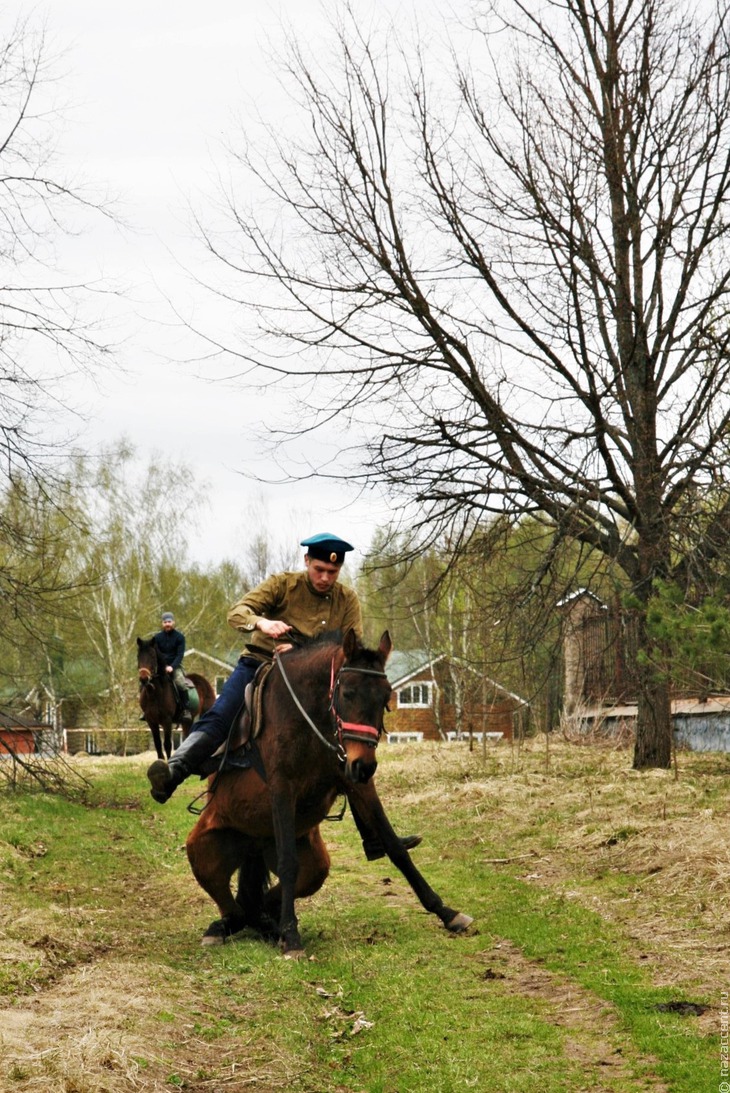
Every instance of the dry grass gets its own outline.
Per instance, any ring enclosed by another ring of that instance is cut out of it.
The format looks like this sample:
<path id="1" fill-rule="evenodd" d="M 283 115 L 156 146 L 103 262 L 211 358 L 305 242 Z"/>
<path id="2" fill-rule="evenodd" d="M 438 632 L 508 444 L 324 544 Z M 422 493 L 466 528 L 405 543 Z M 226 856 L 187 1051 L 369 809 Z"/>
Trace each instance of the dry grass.
<path id="1" fill-rule="evenodd" d="M 163 1007 L 163 998 L 144 981 L 142 970 L 124 962 L 101 960 L 95 964 L 77 969 L 36 996 L 4 1012 L 1 1033 L 4 1068 L 19 1088 L 47 1093 L 86 1093 L 92 1089 L 101 1093 L 140 1088 L 141 1059 L 147 1057 L 153 1036 L 152 1015 Z"/>
<path id="2" fill-rule="evenodd" d="M 7 1093 L 158 1093 L 180 1087 L 190 1093 L 235 1093 L 255 1087 L 258 1093 L 290 1090 L 296 1061 L 282 1052 L 273 1055 L 269 1045 L 246 1043 L 245 1031 L 251 1017 L 244 1006 L 235 1011 L 237 1031 L 233 1036 L 207 1038 L 200 1029 L 218 1023 L 224 1003 L 211 1007 L 205 980 L 161 968 L 148 959 L 121 958 L 98 952 L 85 963 L 51 977 L 34 993 L 3 1009 L 0 1036 L 0 1091 Z M 53 948 L 41 922 L 34 925 L 29 915 L 25 925 L 31 935 L 43 935 L 47 948 L 35 943 L 34 956 L 43 960 Z M 68 950 L 68 940 L 56 939 L 56 946 Z"/>
<path id="3" fill-rule="evenodd" d="M 525 861 L 522 878 L 579 902 L 610 921 L 624 924 L 645 958 L 656 964 L 654 978 L 658 985 L 683 982 L 712 995 L 723 981 L 730 930 L 730 756 L 680 753 L 675 770 L 632 771 L 630 750 L 609 745 L 588 747 L 535 738 L 519 748 L 505 745 L 469 754 L 463 747 L 409 755 L 388 768 L 386 778 L 407 779 L 410 787 L 402 802 L 416 813 L 439 804 L 444 813 L 453 808 L 473 818 L 474 843 L 484 846 L 483 860 L 513 865 Z M 434 764 L 448 772 L 449 789 L 431 776 Z M 465 848 L 456 846 L 447 852 L 458 853 Z"/>
<path id="4" fill-rule="evenodd" d="M 730 757 L 679 755 L 676 771 L 632 772 L 626 750 L 537 739 L 519 748 L 503 745 L 469 753 L 467 745 L 388 747 L 377 779 L 400 830 L 415 823 L 427 838 L 417 854 L 427 876 L 433 859 L 474 860 L 515 870 L 522 880 L 579 903 L 620 928 L 657 985 L 676 986 L 681 997 L 716 996 L 725 982 L 730 929 L 730 851 L 727 835 L 730 812 Z M 145 930 L 144 919 L 100 928 L 104 910 L 81 908 L 61 889 L 46 910 L 24 909 L 16 894 L 0 911 L 0 959 L 8 965 L 38 964 L 34 992 L 3 1006 L 0 1033 L 0 1093 L 131 1093 L 182 1088 L 191 1093 L 291 1090 L 298 1061 L 274 1043 L 245 1040 L 250 1016 L 242 1002 L 230 1016 L 236 1031 L 210 1039 L 200 1029 L 218 1019 L 216 998 L 197 967 L 193 973 L 150 961 L 149 951 L 135 952 L 135 938 Z M 587 1068 L 602 1067 L 601 1090 L 625 1089 L 630 1081 L 619 1048 L 622 1038 L 612 1012 L 590 993 L 531 962 L 505 940 L 484 952 L 484 978 L 507 979 L 512 990 L 540 1005 L 568 1034 L 570 1055 Z M 201 909 L 211 907 L 184 871 L 171 871 L 162 877 L 129 880 L 129 914 L 185 917 L 185 930 L 195 931 Z M 128 760 L 79 760 L 86 778 L 123 762 L 144 768 L 146 756 Z M 339 831 L 333 832 L 335 868 L 348 868 Z M 43 844 L 29 840 L 16 855 L 43 855 Z M 375 872 L 361 878 L 362 893 L 383 884 Z M 410 893 L 400 891 L 389 899 L 403 902 L 404 914 L 413 914 Z M 711 1033 L 713 1014 L 699 1020 Z M 317 899 L 334 899 L 331 885 Z M 640 1088 L 664 1089 L 658 1080 Z"/>

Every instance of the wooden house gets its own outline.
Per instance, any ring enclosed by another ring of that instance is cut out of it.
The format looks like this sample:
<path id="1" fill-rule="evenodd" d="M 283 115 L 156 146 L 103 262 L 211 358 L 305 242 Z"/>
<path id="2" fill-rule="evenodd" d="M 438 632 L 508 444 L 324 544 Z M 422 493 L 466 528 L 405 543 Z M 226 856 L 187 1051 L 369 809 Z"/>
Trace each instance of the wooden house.
<path id="1" fill-rule="evenodd" d="M 393 688 L 389 711 L 385 716 L 385 726 L 389 741 L 393 743 L 410 740 L 451 740 L 465 737 L 509 740 L 516 734 L 518 725 L 528 716 L 529 705 L 526 701 L 470 667 L 445 654 L 433 656 L 422 650 L 406 652 L 395 651 L 387 663 L 388 676 Z"/>
<path id="2" fill-rule="evenodd" d="M 637 714 L 637 646 L 635 630 L 631 618 L 617 609 L 613 610 L 586 589 L 580 589 L 559 604 L 563 617 L 563 717 L 567 726 L 579 733 L 597 733 L 608 736 L 632 736 Z M 675 679 L 671 697 L 671 711 L 676 745 L 698 751 L 730 751 L 730 692 L 719 689 L 709 692 L 706 685 L 698 686 L 698 678 Z M 700 673 L 699 679 L 710 677 Z"/>
<path id="3" fill-rule="evenodd" d="M 611 643 L 606 631 L 608 616 L 607 606 L 597 597 L 587 589 L 580 589 L 557 604 L 563 619 L 562 639 L 563 661 L 563 707 L 566 714 L 584 706 L 589 697 L 595 699 L 611 688 L 603 678 L 603 671 Z"/>
<path id="4" fill-rule="evenodd" d="M 216 695 L 220 694 L 223 686 L 235 667 L 239 657 L 239 652 L 232 653 L 224 659 L 212 655 L 196 648 L 190 648 L 184 653 L 183 668 L 186 674 L 193 672 L 202 675 L 209 680 L 215 691 Z"/>
<path id="5" fill-rule="evenodd" d="M 38 749 L 37 738 L 38 734 L 49 731 L 51 726 L 47 723 L 24 717 L 19 716 L 6 710 L 0 710 L 0 758 L 9 755 L 27 755 L 35 753 Z"/>

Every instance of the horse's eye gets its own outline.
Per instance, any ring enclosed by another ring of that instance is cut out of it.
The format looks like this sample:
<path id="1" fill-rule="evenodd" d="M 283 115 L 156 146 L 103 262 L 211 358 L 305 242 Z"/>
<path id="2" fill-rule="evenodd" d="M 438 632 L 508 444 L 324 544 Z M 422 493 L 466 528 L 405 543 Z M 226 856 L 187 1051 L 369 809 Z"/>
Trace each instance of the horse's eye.
<path id="1" fill-rule="evenodd" d="M 343 699 L 347 701 L 351 701 L 356 698 L 357 694 L 356 690 L 352 689 L 344 689 L 342 692 Z"/>

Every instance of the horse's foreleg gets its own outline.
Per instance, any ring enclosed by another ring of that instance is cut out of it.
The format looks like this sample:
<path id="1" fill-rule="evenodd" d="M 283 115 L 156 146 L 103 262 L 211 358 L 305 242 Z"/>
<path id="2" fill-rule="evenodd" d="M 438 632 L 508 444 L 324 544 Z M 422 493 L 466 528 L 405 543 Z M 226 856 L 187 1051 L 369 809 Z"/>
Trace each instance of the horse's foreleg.
<path id="1" fill-rule="evenodd" d="M 311 896 L 321 888 L 329 874 L 330 866 L 330 857 L 318 827 L 314 827 L 306 834 L 297 840 L 298 860 L 298 870 L 294 894 L 294 900 Z M 265 912 L 273 918 L 281 918 L 281 885 L 276 883 L 266 894 L 264 901 Z"/>
<path id="2" fill-rule="evenodd" d="M 220 944 L 249 923 L 246 907 L 242 906 L 234 899 L 231 888 L 231 877 L 245 863 L 246 853 L 240 834 L 230 829 L 204 829 L 199 823 L 188 836 L 186 847 L 189 862 L 196 880 L 215 902 L 221 914 L 221 919 L 211 923 L 202 940 L 203 945 Z"/>
<path id="3" fill-rule="evenodd" d="M 303 951 L 295 908 L 295 892 L 299 863 L 299 857 L 295 829 L 295 803 L 288 786 L 275 792 L 272 787 L 271 797 L 272 813 L 277 859 L 276 872 L 279 878 L 280 897 L 279 942 L 284 953 L 290 955 L 300 955 Z"/>
<path id="4" fill-rule="evenodd" d="M 473 922 L 472 918 L 445 905 L 440 897 L 428 884 L 414 864 L 388 820 L 374 785 L 372 781 L 347 787 L 347 795 L 353 808 L 357 810 L 367 825 L 376 833 L 393 864 L 401 871 L 425 909 L 439 918 L 447 929 L 453 932 L 462 932 Z"/>
<path id="5" fill-rule="evenodd" d="M 171 757 L 173 749 L 172 744 L 172 722 L 165 722 L 164 727 L 164 742 L 165 758 L 168 759 Z"/>
<path id="6" fill-rule="evenodd" d="M 162 743 L 159 724 L 149 721 L 147 722 L 152 734 L 154 746 L 159 760 L 165 758 L 162 747 Z"/>

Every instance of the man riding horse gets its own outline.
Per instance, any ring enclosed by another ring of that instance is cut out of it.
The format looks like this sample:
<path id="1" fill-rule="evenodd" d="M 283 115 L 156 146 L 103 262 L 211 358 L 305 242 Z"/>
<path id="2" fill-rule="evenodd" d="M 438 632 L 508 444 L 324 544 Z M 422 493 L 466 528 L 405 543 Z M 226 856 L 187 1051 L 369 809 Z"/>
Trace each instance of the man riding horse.
<path id="1" fill-rule="evenodd" d="M 183 720 L 189 723 L 192 719 L 192 714 L 188 709 L 188 690 L 182 663 L 186 648 L 186 641 L 183 632 L 176 629 L 174 615 L 169 612 L 164 612 L 161 617 L 162 630 L 156 633 L 153 638 L 158 655 L 165 668 L 166 673 L 171 674 L 182 713 Z"/>
<path id="2" fill-rule="evenodd" d="M 200 773 L 202 765 L 227 739 L 232 723 L 243 706 L 245 689 L 260 666 L 292 647 L 286 638 L 294 630 L 308 639 L 336 629 L 345 633 L 352 628 L 360 639 L 363 632 L 361 608 L 355 591 L 337 582 L 346 554 L 355 548 L 338 537 L 325 531 L 300 542 L 306 549 L 303 571 L 282 573 L 271 576 L 242 598 L 228 613 L 228 623 L 246 636 L 245 648 L 235 668 L 213 706 L 198 720 L 190 734 L 167 762 L 157 759 L 148 769 L 152 798 L 164 804 L 180 784 L 193 773 Z M 385 855 L 379 840 L 368 830 L 353 809 L 353 815 L 361 835 L 367 860 L 374 860 Z M 401 839 L 408 851 L 420 843 L 422 837 L 415 835 Z"/>

